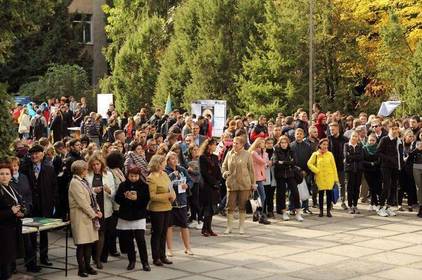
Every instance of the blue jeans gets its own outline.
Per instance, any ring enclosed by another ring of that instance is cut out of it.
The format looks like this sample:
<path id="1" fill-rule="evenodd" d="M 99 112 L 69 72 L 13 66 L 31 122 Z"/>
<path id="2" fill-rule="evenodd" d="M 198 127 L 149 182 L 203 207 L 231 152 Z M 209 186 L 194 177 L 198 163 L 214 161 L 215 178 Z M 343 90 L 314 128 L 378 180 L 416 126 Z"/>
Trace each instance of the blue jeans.
<path id="1" fill-rule="evenodd" d="M 257 184 L 257 191 L 259 196 L 261 200 L 261 204 L 264 205 L 265 205 L 266 195 L 264 185 L 264 181 L 258 181 L 256 182 Z"/>

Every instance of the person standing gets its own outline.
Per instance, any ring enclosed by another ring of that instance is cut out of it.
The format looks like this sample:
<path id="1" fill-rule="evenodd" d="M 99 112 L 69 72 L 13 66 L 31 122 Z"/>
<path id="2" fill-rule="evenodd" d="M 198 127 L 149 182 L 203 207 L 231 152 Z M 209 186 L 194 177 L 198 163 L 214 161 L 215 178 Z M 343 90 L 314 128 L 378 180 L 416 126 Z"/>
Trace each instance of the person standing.
<path id="1" fill-rule="evenodd" d="M 416 148 L 412 151 L 410 152 L 409 156 L 408 161 L 413 164 L 413 174 L 417 190 L 417 197 L 419 205 L 419 210 L 417 216 L 422 219 L 422 142 L 417 140 L 416 144 Z"/>
<path id="2" fill-rule="evenodd" d="M 319 217 L 323 217 L 323 211 L 324 193 L 326 194 L 327 202 L 327 217 L 332 217 L 331 210 L 332 205 L 333 189 L 334 185 L 339 183 L 338 174 L 334 157 L 332 153 L 328 151 L 329 140 L 326 138 L 319 140 L 318 151 L 314 152 L 309 160 L 307 164 L 309 168 L 315 175 L 315 181 L 318 188 L 319 201 L 319 205 L 320 211 Z"/>
<path id="3" fill-rule="evenodd" d="M 94 195 L 85 178 L 88 174 L 88 164 L 82 160 L 77 160 L 71 164 L 71 172 L 74 174 L 69 186 L 68 199 L 69 203 L 72 234 L 76 247 L 76 256 L 78 264 L 78 276 L 83 277 L 88 277 L 88 274 L 95 275 L 98 273 L 90 265 L 93 244 L 98 241 L 98 234 L 99 224 L 98 219 L 102 219 L 102 213 L 99 208 Z"/>
<path id="4" fill-rule="evenodd" d="M 109 254 L 108 245 L 110 243 L 111 233 L 116 230 L 112 227 L 113 201 L 116 189 L 113 175 L 107 168 L 103 158 L 100 153 L 97 152 L 88 159 L 88 168 L 89 172 L 86 179 L 94 194 L 100 210 L 103 214 L 103 217 L 99 219 L 100 226 L 99 231 L 99 239 L 96 243 L 93 254 L 94 260 L 98 269 L 102 269 L 103 267 L 102 263 L 106 263 Z"/>
<path id="5" fill-rule="evenodd" d="M 329 125 L 330 136 L 328 136 L 329 144 L 329 148 L 328 146 L 329 151 L 333 154 L 336 164 L 337 171 L 340 184 L 339 187 L 341 203 L 342 210 L 347 210 L 348 208 L 345 203 L 346 199 L 345 177 L 344 164 L 344 149 L 345 145 L 349 140 L 340 133 L 340 128 L 339 123 L 335 122 L 331 122 Z"/>
<path id="6" fill-rule="evenodd" d="M 173 246 L 173 227 L 180 227 L 182 240 L 185 248 L 184 252 L 188 255 L 193 255 L 190 242 L 190 233 L 188 228 L 187 193 L 192 186 L 192 181 L 186 169 L 179 164 L 177 154 L 170 151 L 166 157 L 166 161 L 167 165 L 165 171 L 168 175 L 171 181 L 171 186 L 177 198 L 172 202 L 172 211 L 169 224 L 167 231 L 167 239 L 168 256 L 172 258 L 173 254 L 172 252 Z"/>
<path id="7" fill-rule="evenodd" d="M 199 166 L 201 175 L 203 180 L 199 195 L 203 219 L 202 235 L 206 237 L 211 236 L 218 236 L 212 229 L 212 216 L 218 213 L 218 204 L 220 200 L 220 189 L 222 178 L 222 176 L 218 158 L 214 153 L 218 144 L 216 142 L 213 138 L 205 140 L 200 149 Z"/>
<path id="8" fill-rule="evenodd" d="M 152 232 L 151 237 L 151 247 L 153 262 L 154 265 L 159 266 L 163 266 L 163 264 L 173 264 L 166 256 L 166 237 L 172 206 L 172 202 L 176 199 L 176 195 L 171 187 L 171 180 L 165 171 L 166 162 L 164 156 L 158 155 L 154 155 L 151 159 L 148 166 L 150 171 L 147 181 L 149 189 L 150 201 L 148 209 L 150 212 Z"/>
<path id="9" fill-rule="evenodd" d="M 362 164 L 364 157 L 363 148 L 359 141 L 359 136 L 357 132 L 353 131 L 349 142 L 345 144 L 344 151 L 345 172 L 346 176 L 347 188 L 347 192 L 349 211 L 350 214 L 361 214 L 357 207 L 359 196 L 360 187 L 362 179 Z"/>
<path id="10" fill-rule="evenodd" d="M 246 217 L 246 211 L 245 206 L 252 190 L 256 190 L 256 182 L 253 165 L 252 155 L 243 148 L 247 140 L 243 137 L 238 136 L 233 139 L 233 149 L 228 152 L 222 166 L 222 172 L 223 176 L 226 180 L 227 192 L 227 206 L 228 210 L 227 219 L 227 226 L 225 234 L 229 234 L 232 232 L 234 215 L 234 211 L 237 205 L 239 211 L 239 234 L 245 234 L 244 225 Z"/>
<path id="11" fill-rule="evenodd" d="M 381 160 L 381 170 L 383 185 L 380 200 L 380 208 L 377 213 L 380 217 L 396 216 L 396 213 L 389 208 L 394 204 L 393 200 L 399 177 L 400 170 L 404 167 L 403 152 L 403 144 L 399 137 L 400 133 L 400 123 L 393 121 L 389 123 L 389 129 L 388 136 L 381 138 L 377 149 L 377 153 Z"/>
<path id="12" fill-rule="evenodd" d="M 116 193 L 115 200 L 120 206 L 118 217 L 117 229 L 120 231 L 120 243 L 123 251 L 127 251 L 129 263 L 126 270 L 133 270 L 135 267 L 136 259 L 136 255 L 134 243 L 134 238 L 136 241 L 142 265 L 144 271 L 150 271 L 151 269 L 148 263 L 148 257 L 146 243 L 145 239 L 147 207 L 149 200 L 149 194 L 148 185 L 140 179 L 141 171 L 139 167 L 133 166 L 128 170 L 127 179 L 120 184 Z"/>
<path id="13" fill-rule="evenodd" d="M 0 280 L 9 279 L 11 275 L 12 264 L 15 262 L 17 255 L 19 242 L 22 237 L 22 223 L 20 219 L 24 217 L 23 202 L 18 192 L 11 186 L 11 182 L 13 171 L 12 167 L 9 161 L 0 162 L 0 237 L 2 241 L 2 244 L 0 252 Z"/>
<path id="14" fill-rule="evenodd" d="M 290 148 L 289 143 L 289 139 L 287 136 L 283 135 L 276 146 L 273 155 L 272 160 L 274 167 L 274 172 L 277 183 L 276 196 L 277 212 L 282 214 L 282 218 L 285 222 L 290 219 L 287 212 L 286 201 L 286 193 L 287 189 L 289 190 L 291 199 L 290 200 L 292 204 L 292 209 L 296 210 L 296 220 L 302 222 L 303 218 L 300 212 L 300 202 L 299 193 L 297 188 L 297 184 L 294 173 L 294 168 L 296 168 L 296 164 L 295 159 L 293 152 Z"/>
<path id="15" fill-rule="evenodd" d="M 377 138 L 375 134 L 370 134 L 368 137 L 368 141 L 364 148 L 364 158 L 363 162 L 364 176 L 368 184 L 369 189 L 371 197 L 369 211 L 378 211 L 379 200 L 381 192 L 382 187 L 382 183 L 380 167 L 380 161 L 379 157 L 376 153 L 377 149 Z"/>
<path id="16" fill-rule="evenodd" d="M 44 156 L 44 148 L 39 145 L 35 145 L 30 148 L 28 152 L 30 155 L 30 162 L 21 165 L 21 172 L 28 177 L 32 193 L 33 202 L 32 215 L 34 217 L 44 217 L 51 218 L 55 213 L 55 205 L 58 200 L 57 191 L 57 184 L 56 175 L 53 167 L 47 165 L 43 162 Z M 52 265 L 48 258 L 48 232 L 43 230 L 40 234 L 40 244 L 39 248 L 40 252 L 40 260 L 41 264 L 48 266 Z M 31 235 L 31 239 L 33 248 L 37 248 L 37 233 Z"/>
<path id="17" fill-rule="evenodd" d="M 253 216 L 253 222 L 258 221 L 262 224 L 271 224 L 267 219 L 266 215 L 263 211 L 262 206 L 265 205 L 266 199 L 266 195 L 264 187 L 264 183 L 266 180 L 266 173 L 265 169 L 270 165 L 268 155 L 265 150 L 265 142 L 264 138 L 258 137 L 251 146 L 248 150 L 252 156 L 256 181 L 258 195 L 261 201 L 261 206 L 257 208 Z"/>

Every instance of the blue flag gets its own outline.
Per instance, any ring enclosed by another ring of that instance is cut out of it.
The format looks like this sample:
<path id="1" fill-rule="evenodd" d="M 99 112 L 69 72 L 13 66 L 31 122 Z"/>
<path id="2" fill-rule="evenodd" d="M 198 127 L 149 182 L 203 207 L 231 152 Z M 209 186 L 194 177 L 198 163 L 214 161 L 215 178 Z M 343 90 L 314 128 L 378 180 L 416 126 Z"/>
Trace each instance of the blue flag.
<path id="1" fill-rule="evenodd" d="M 169 114 L 172 110 L 172 103 L 170 94 L 169 94 L 166 102 L 165 113 L 165 114 Z"/>

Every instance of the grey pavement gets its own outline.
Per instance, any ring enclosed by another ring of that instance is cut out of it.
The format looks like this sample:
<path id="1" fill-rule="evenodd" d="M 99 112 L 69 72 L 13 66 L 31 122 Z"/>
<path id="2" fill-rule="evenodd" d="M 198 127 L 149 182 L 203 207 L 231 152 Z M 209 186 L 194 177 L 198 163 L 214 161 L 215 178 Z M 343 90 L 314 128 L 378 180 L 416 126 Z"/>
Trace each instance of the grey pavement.
<path id="1" fill-rule="evenodd" d="M 362 215 L 351 215 L 339 209 L 337 205 L 332 218 L 320 218 L 315 215 L 305 215 L 305 221 L 301 223 L 293 220 L 285 222 L 278 219 L 271 219 L 272 224 L 266 226 L 251 222 L 250 216 L 246 223 L 246 235 L 240 235 L 236 233 L 226 236 L 222 234 L 225 227 L 225 218 L 217 215 L 214 220 L 214 229 L 219 233 L 218 237 L 202 237 L 199 230 L 191 230 L 193 256 L 184 255 L 183 246 L 177 234 L 175 236 L 173 264 L 161 268 L 151 265 L 152 272 L 143 272 L 138 259 L 135 271 L 126 271 L 127 257 L 111 258 L 97 276 L 91 276 L 87 279 L 141 279 L 156 280 L 178 279 L 191 280 L 232 279 L 251 280 L 255 279 L 310 280 L 343 279 L 360 280 L 390 279 L 394 280 L 407 279 L 422 279 L 422 219 L 416 217 L 416 213 L 399 212 L 397 217 L 384 218 L 376 216 L 375 212 L 370 212 L 361 209 Z M 64 266 L 64 232 L 50 233 L 50 258 L 56 266 Z M 78 279 L 73 241 L 69 239 L 69 274 L 67 279 Z M 37 279 L 65 279 L 64 272 L 44 268 L 41 273 L 29 277 Z M 25 276 L 19 273 L 13 279 L 20 279 Z M 24 272 L 24 268 L 20 265 L 17 269 Z M 147 240 L 149 248 L 149 234 Z"/>

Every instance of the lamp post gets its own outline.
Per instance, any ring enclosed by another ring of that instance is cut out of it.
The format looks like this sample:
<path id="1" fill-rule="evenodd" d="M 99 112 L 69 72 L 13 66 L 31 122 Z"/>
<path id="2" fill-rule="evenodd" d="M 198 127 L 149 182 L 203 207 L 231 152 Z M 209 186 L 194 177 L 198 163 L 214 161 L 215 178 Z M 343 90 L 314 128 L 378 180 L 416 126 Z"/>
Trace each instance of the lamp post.
<path id="1" fill-rule="evenodd" d="M 314 96 L 314 68 L 313 70 L 314 62 L 314 48 L 313 44 L 314 40 L 314 25 L 313 21 L 314 7 L 314 0 L 309 0 L 309 116 L 311 119 L 312 113 L 313 102 Z"/>

